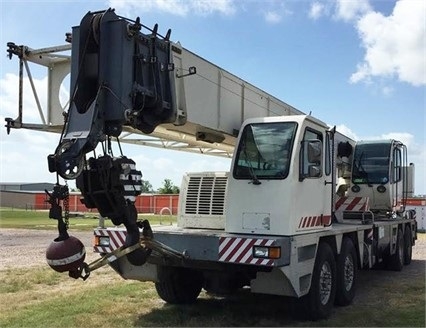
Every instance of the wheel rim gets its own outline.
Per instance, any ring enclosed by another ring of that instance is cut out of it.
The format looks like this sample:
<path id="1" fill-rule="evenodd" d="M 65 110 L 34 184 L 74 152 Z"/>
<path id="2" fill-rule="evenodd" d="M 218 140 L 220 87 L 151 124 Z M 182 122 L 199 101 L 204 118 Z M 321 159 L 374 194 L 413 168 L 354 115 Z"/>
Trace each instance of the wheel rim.
<path id="1" fill-rule="evenodd" d="M 350 291 L 353 285 L 354 277 L 354 266 L 353 259 L 351 256 L 347 256 L 345 259 L 344 268 L 344 286 L 346 291 Z"/>
<path id="2" fill-rule="evenodd" d="M 321 268 L 320 277 L 320 300 L 323 305 L 327 304 L 329 300 L 331 295 L 332 285 L 332 273 L 330 265 L 328 262 L 324 262 Z"/>

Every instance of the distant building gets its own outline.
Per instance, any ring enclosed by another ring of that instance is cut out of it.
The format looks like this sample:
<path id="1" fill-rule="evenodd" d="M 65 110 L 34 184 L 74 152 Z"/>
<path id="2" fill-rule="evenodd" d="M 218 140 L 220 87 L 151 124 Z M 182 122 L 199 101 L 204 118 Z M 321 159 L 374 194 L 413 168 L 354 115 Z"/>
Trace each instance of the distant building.
<path id="1" fill-rule="evenodd" d="M 46 183 L 42 182 L 36 183 L 27 183 L 15 182 L 17 183 L 10 182 L 6 183 L 2 182 L 0 182 L 0 191 L 32 191 L 43 192 L 46 190 L 53 190 L 54 184 L 52 183 Z"/>
<path id="2" fill-rule="evenodd" d="M 54 186 L 54 183 L 0 183 L 0 207 L 6 207 L 33 210 L 46 210 L 50 208 L 50 205 L 47 201 L 48 198 L 44 190 L 52 191 Z M 175 194 L 168 195 L 156 194 L 144 194 L 136 197 L 135 205 L 139 213 L 172 214 L 177 215 L 179 195 Z M 69 204 L 70 211 L 75 212 L 96 212 L 96 209 L 87 209 L 84 204 L 79 200 L 81 196 L 80 192 L 74 192 L 70 191 Z"/>
<path id="3" fill-rule="evenodd" d="M 426 232 L 426 197 L 412 197 L 414 198 L 409 198 L 407 202 L 407 209 L 411 210 L 415 210 L 416 213 L 415 216 L 417 223 L 417 227 L 419 232 Z"/>
<path id="4" fill-rule="evenodd" d="M 35 183 L 19 182 L 0 182 L 0 207 L 7 207 L 27 209 L 35 209 L 36 204 L 39 203 L 41 208 L 46 209 L 48 208 L 45 202 L 45 190 L 53 190 L 54 184 L 52 183 L 47 183 L 39 182 Z"/>

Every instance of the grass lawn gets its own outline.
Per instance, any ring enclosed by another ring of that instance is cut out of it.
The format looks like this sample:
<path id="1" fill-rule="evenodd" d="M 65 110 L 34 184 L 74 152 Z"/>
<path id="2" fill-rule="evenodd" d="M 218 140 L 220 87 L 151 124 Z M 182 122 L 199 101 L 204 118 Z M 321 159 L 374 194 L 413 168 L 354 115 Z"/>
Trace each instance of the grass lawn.
<path id="1" fill-rule="evenodd" d="M 40 229 L 57 229 L 57 221 L 49 218 L 49 211 L 31 211 L 16 209 L 0 208 L 0 228 L 17 228 Z M 85 216 L 70 217 L 69 222 L 69 226 L 74 230 L 85 231 L 89 231 L 98 226 L 98 214 L 88 212 L 83 215 Z M 151 224 L 170 224 L 176 222 L 176 216 L 163 215 L 139 214 L 139 220 L 148 219 Z M 110 220 L 105 220 L 105 224 L 108 228 L 114 226 Z"/>
<path id="2" fill-rule="evenodd" d="M 153 282 L 124 281 L 109 268 L 103 268 L 85 282 L 72 280 L 64 274 L 59 274 L 43 266 L 43 268 L 4 270 L 0 270 L 0 327 L 158 327 L 171 326 L 192 327 L 215 326 L 241 326 L 346 327 L 377 326 L 384 327 L 424 327 L 424 277 L 418 277 L 412 281 L 412 288 L 404 288 L 404 285 L 387 285 L 386 282 L 362 287 L 371 289 L 366 298 L 346 307 L 336 307 L 331 319 L 314 322 L 297 320 L 292 318 L 288 300 L 282 297 L 250 294 L 247 290 L 226 298 L 210 296 L 203 291 L 196 304 L 181 306 L 167 304 L 158 297 Z M 404 292 L 403 297 L 399 297 L 397 292 L 402 287 Z"/>

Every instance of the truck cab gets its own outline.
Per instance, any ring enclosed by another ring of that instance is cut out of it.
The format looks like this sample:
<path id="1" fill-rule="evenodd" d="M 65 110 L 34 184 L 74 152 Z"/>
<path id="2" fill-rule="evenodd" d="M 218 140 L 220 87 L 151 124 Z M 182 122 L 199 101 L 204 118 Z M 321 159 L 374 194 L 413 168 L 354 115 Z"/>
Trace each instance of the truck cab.
<path id="1" fill-rule="evenodd" d="M 270 117 L 247 120 L 241 130 L 233 159 L 228 185 L 228 198 L 233 200 L 227 204 L 226 225 L 225 232 L 236 233 L 276 235 L 291 235 L 312 230 L 327 229 L 331 224 L 332 170 L 331 134 L 327 125 L 319 120 L 307 115 L 290 115 L 292 116 Z"/>
<path id="2" fill-rule="evenodd" d="M 358 142 L 354 150 L 352 179 L 351 180 L 351 187 L 348 191 L 348 196 L 357 196 L 368 197 L 370 209 L 375 213 L 379 215 L 383 215 L 387 213 L 402 213 L 404 210 L 408 191 L 407 156 L 407 152 L 406 148 L 401 142 L 394 140 L 378 140 L 374 141 L 362 141 Z"/>

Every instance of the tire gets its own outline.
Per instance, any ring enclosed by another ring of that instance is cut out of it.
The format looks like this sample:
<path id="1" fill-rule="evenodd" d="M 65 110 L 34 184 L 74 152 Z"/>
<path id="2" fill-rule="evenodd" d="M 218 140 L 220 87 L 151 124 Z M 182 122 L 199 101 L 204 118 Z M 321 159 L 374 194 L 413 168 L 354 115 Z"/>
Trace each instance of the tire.
<path id="1" fill-rule="evenodd" d="M 404 234 L 404 265 L 408 265 L 411 263 L 412 257 L 412 234 L 411 229 L 410 227 L 406 227 Z"/>
<path id="2" fill-rule="evenodd" d="M 190 304 L 195 302 L 201 291 L 203 283 L 203 276 L 200 272 L 186 268 L 166 267 L 160 267 L 159 277 L 159 281 L 155 283 L 156 291 L 161 298 L 168 303 L 175 304 Z"/>
<path id="3" fill-rule="evenodd" d="M 338 257 L 337 262 L 337 283 L 336 298 L 335 302 L 337 305 L 344 306 L 349 305 L 353 300 L 355 296 L 357 283 L 357 276 L 358 272 L 357 267 L 357 253 L 354 245 L 352 239 L 348 237 L 344 237 L 342 243 L 341 252 Z"/>
<path id="4" fill-rule="evenodd" d="M 331 315 L 335 299 L 336 291 L 336 276 L 337 274 L 335 257 L 329 244 L 321 242 L 318 247 L 311 283 L 310 291 L 303 299 L 304 310 L 308 313 L 309 319 L 314 321 L 327 318 Z"/>
<path id="5" fill-rule="evenodd" d="M 404 239 L 402 231 L 403 230 L 399 228 L 398 230 L 397 237 L 396 250 L 394 254 L 390 256 L 389 263 L 389 268 L 394 271 L 401 271 L 403 267 L 404 263 Z"/>

